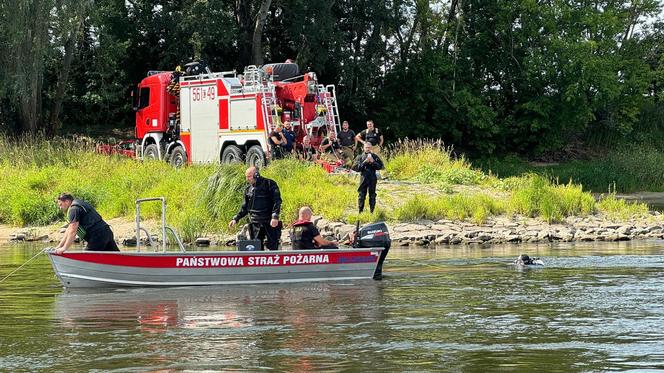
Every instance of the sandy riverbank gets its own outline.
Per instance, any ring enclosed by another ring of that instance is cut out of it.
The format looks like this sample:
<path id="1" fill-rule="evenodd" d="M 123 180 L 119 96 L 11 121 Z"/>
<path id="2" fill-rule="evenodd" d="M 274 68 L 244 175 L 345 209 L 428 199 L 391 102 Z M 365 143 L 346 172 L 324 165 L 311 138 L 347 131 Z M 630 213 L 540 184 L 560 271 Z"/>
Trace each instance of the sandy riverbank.
<path id="1" fill-rule="evenodd" d="M 544 242 L 560 241 L 564 242 L 581 241 L 617 241 L 651 239 L 664 239 L 664 216 L 658 212 L 651 212 L 649 216 L 617 222 L 599 215 L 592 215 L 584 217 L 568 217 L 562 223 L 550 224 L 537 219 L 518 216 L 508 217 L 502 216 L 489 218 L 484 224 L 476 224 L 466 221 L 440 220 L 436 221 L 394 222 L 388 223 L 394 247 L 415 245 L 420 246 Z M 18 235 L 24 235 L 23 240 L 36 240 L 48 245 L 55 244 L 62 236 L 62 225 L 53 225 L 41 227 L 23 228 L 0 225 L 0 241 L 16 240 Z M 314 221 L 323 235 L 336 239 L 341 239 L 354 230 L 356 226 L 339 222 L 332 222 L 317 216 Z M 126 239 L 134 237 L 135 221 L 117 217 L 108 221 L 114 231 L 117 242 L 121 243 Z M 232 240 L 235 236 L 221 233 L 206 235 L 212 244 L 222 246 Z M 159 221 L 148 221 L 142 223 L 156 239 L 160 238 Z M 288 229 L 282 231 L 282 243 L 289 244 Z"/>

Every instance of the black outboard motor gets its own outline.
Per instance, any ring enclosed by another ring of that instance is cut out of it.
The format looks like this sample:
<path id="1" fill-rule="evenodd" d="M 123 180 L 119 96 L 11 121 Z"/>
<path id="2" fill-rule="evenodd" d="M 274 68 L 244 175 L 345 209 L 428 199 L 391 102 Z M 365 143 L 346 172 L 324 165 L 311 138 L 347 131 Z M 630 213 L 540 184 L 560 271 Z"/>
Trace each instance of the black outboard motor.
<path id="1" fill-rule="evenodd" d="M 391 245 L 391 241 L 388 229 L 384 222 L 380 222 L 378 223 L 369 224 L 359 228 L 356 227 L 356 235 L 354 247 L 364 248 L 383 247 L 384 249 L 381 253 L 373 278 L 374 280 L 382 280 L 382 266 Z"/>

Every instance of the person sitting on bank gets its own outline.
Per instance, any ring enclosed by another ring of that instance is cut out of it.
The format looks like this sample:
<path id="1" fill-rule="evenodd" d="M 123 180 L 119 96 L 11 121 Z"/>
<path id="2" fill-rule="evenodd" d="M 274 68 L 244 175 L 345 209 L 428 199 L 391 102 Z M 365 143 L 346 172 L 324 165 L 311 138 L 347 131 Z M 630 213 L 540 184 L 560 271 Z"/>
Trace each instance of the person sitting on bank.
<path id="1" fill-rule="evenodd" d="M 330 241 L 322 237 L 319 231 L 311 221 L 312 215 L 311 207 L 305 206 L 299 209 L 298 220 L 293 225 L 291 233 L 291 239 L 293 250 L 334 249 L 338 247 L 338 243 L 335 241 Z"/>
<path id="2" fill-rule="evenodd" d="M 298 157 L 300 160 L 307 161 L 315 162 L 318 158 L 318 154 L 315 148 L 311 143 L 310 137 L 308 135 L 303 137 L 302 141 L 302 145 L 298 149 Z"/>
<path id="3" fill-rule="evenodd" d="M 327 138 L 322 141 L 320 147 L 321 157 L 330 162 L 333 162 L 337 160 L 342 158 L 341 150 L 341 146 L 336 136 L 335 132 L 330 131 Z"/>
<path id="4" fill-rule="evenodd" d="M 282 131 L 283 138 L 286 142 L 282 146 L 285 155 L 291 154 L 294 149 L 296 137 L 296 133 L 292 130 L 292 123 L 289 121 L 284 122 L 284 127 Z"/>
<path id="5" fill-rule="evenodd" d="M 268 140 L 270 146 L 271 156 L 272 159 L 279 159 L 283 158 L 285 151 L 284 146 L 288 143 L 283 133 L 283 128 L 281 124 L 278 124 L 274 131 L 270 132 Z"/>
<path id="6" fill-rule="evenodd" d="M 65 212 L 69 223 L 62 239 L 55 248 L 56 254 L 61 254 L 71 246 L 77 234 L 83 240 L 87 242 L 85 250 L 96 251 L 120 251 L 114 239 L 113 233 L 109 226 L 89 203 L 82 200 L 75 199 L 70 193 L 61 193 L 57 198 L 58 207 Z"/>

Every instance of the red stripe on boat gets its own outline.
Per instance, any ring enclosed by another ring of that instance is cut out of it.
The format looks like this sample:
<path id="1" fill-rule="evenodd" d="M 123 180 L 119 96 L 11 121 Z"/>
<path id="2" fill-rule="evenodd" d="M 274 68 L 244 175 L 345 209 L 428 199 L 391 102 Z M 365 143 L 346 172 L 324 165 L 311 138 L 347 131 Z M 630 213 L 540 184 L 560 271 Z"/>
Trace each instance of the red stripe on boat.
<path id="1" fill-rule="evenodd" d="M 167 254 L 163 255 L 148 255 L 113 253 L 95 253 L 91 252 L 75 253 L 63 253 L 62 257 L 72 260 L 105 265 L 111 265 L 131 267 L 176 268 L 207 268 L 230 267 L 260 267 L 331 264 L 372 263 L 378 260 L 377 252 L 364 251 L 360 252 L 291 253 L 287 254 L 277 253 L 273 254 L 251 255 L 178 255 Z"/>

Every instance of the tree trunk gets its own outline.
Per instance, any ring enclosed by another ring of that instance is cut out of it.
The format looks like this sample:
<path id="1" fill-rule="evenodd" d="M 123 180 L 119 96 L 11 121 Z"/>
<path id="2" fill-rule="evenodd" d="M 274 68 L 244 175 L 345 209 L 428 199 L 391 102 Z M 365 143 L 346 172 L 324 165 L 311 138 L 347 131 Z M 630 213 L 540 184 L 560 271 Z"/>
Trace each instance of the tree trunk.
<path id="1" fill-rule="evenodd" d="M 443 35 L 442 48 L 443 53 L 446 53 L 449 46 L 449 39 L 448 35 L 450 30 L 450 26 L 452 21 L 456 16 L 458 3 L 458 0 L 452 0 L 452 1 L 445 26 L 445 30 Z M 458 32 L 458 24 L 457 26 L 457 34 Z M 454 38 L 456 39 L 456 33 Z"/>
<path id="2" fill-rule="evenodd" d="M 252 40 L 252 45 L 253 63 L 258 66 L 263 64 L 263 47 L 262 40 L 263 32 L 266 20 L 269 13 L 269 10 L 272 0 L 262 0 L 260 8 L 256 17 Z"/>
<path id="3" fill-rule="evenodd" d="M 76 44 L 76 40 L 83 25 L 84 12 L 77 15 L 78 19 L 70 33 L 64 47 L 64 54 L 62 68 L 59 75 L 55 97 L 49 125 L 49 132 L 53 133 L 58 130 L 61 126 L 58 118 L 61 111 L 68 79 L 68 77 L 74 55 L 74 48 Z"/>
<path id="4" fill-rule="evenodd" d="M 50 7 L 41 0 L 33 0 L 21 16 L 25 17 L 24 25 L 28 26 L 22 41 L 18 44 L 23 50 L 21 59 L 15 62 L 19 65 L 17 69 L 22 74 L 18 89 L 14 94 L 19 95 L 19 107 L 22 130 L 25 133 L 35 134 L 40 127 L 42 111 L 42 102 L 41 98 L 43 83 L 44 51 L 48 42 L 48 18 Z"/>
<path id="5" fill-rule="evenodd" d="M 236 17 L 238 28 L 238 43 L 239 63 L 241 67 L 251 64 L 251 48 L 252 42 L 251 25 L 252 21 L 251 12 L 251 0 L 236 0 Z"/>

